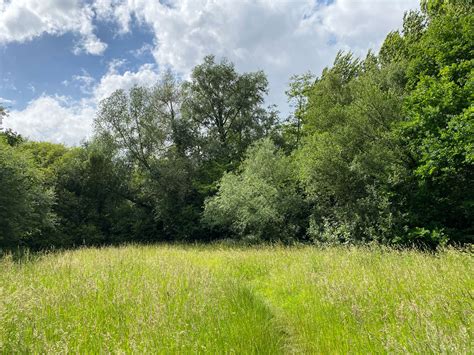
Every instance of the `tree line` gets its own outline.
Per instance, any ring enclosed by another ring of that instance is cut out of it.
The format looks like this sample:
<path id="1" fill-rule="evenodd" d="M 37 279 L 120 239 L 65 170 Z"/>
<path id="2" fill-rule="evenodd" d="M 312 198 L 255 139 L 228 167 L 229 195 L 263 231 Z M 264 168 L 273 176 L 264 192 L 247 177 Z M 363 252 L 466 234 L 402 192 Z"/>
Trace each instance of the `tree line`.
<path id="1" fill-rule="evenodd" d="M 118 90 L 100 103 L 94 123 L 94 136 L 79 147 L 31 141 L 9 130 L 1 131 L 0 143 L 0 249 L 10 249 L 20 246 L 35 249 L 130 242 L 238 240 L 250 243 L 268 241 L 322 243 L 376 243 L 433 247 L 448 243 L 472 243 L 474 235 L 474 130 L 473 125 L 474 11 L 469 1 L 421 1 L 421 10 L 405 13 L 402 29 L 388 34 L 378 54 L 369 51 L 364 59 L 339 51 L 332 66 L 325 68 L 319 77 L 306 73 L 292 77 L 287 93 L 293 112 L 289 118 L 282 119 L 275 107 L 265 107 L 268 82 L 264 72 L 238 73 L 231 61 L 208 56 L 194 68 L 189 80 L 182 81 L 170 71 L 165 72 L 153 88 L 135 87 L 128 91 Z"/>

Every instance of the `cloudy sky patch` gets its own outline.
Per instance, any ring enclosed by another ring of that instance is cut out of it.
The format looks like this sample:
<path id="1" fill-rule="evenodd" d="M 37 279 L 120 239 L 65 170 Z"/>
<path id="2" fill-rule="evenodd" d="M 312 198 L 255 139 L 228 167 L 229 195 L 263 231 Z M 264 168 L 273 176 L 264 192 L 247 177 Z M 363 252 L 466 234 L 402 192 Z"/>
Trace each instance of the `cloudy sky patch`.
<path id="1" fill-rule="evenodd" d="M 185 78 L 207 53 L 229 58 L 240 71 L 265 70 L 270 83 L 269 104 L 276 104 L 284 116 L 289 113 L 284 93 L 290 76 L 310 70 L 317 74 L 333 60 L 338 50 L 350 50 L 362 57 L 370 48 L 377 50 L 388 32 L 400 27 L 404 11 L 418 8 L 418 0 L 320 0 L 183 0 L 179 1 L 123 0 L 0 0 L 0 98 L 9 107 L 10 115 L 2 124 L 34 139 L 76 144 L 91 134 L 91 125 L 98 102 L 116 89 L 129 88 L 135 85 L 153 85 L 162 69 L 170 67 Z"/>

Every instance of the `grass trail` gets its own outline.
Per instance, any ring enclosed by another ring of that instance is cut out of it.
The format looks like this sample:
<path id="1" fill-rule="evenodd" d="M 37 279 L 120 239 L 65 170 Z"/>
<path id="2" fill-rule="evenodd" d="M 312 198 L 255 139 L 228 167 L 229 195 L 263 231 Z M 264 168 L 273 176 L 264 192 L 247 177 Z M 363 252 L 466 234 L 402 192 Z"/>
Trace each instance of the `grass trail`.
<path id="1" fill-rule="evenodd" d="M 428 353 L 470 353 L 473 347 L 474 266 L 471 254 L 448 250 L 435 256 L 412 251 L 394 251 L 360 248 L 283 248 L 237 249 L 213 247 L 129 246 L 120 248 L 85 249 L 44 256 L 35 261 L 18 264 L 7 258 L 0 262 L 0 353 L 22 352 L 48 353 L 71 352 L 88 353 L 92 352 L 215 353 L 229 352 L 246 353 L 374 353 L 397 352 Z"/>

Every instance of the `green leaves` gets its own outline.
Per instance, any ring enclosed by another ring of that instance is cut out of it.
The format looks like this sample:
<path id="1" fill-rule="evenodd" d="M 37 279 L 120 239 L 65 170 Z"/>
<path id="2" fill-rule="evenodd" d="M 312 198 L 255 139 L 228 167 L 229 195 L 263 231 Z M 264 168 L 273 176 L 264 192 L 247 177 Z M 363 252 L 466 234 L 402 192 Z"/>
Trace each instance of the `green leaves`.
<path id="1" fill-rule="evenodd" d="M 373 56 L 367 56 L 367 62 L 353 61 L 351 55 L 340 55 L 333 68 L 327 69 L 309 92 L 309 101 L 303 128 L 306 133 L 302 146 L 295 154 L 300 179 L 313 209 L 309 233 L 316 240 L 347 242 L 375 240 L 388 241 L 395 232 L 396 224 L 401 222 L 396 209 L 396 203 L 393 199 L 389 181 L 396 181 L 398 175 L 405 175 L 400 147 L 392 132 L 392 128 L 402 117 L 403 92 L 398 80 L 393 80 L 399 70 L 398 66 L 391 64 L 381 69 Z"/>
<path id="2" fill-rule="evenodd" d="M 51 210 L 54 200 L 53 192 L 45 186 L 42 173 L 35 166 L 30 156 L 6 144 L 4 139 L 0 136 L 0 249 L 33 243 L 35 238 L 43 238 L 45 233 L 54 229 L 55 217 Z"/>
<path id="3" fill-rule="evenodd" d="M 264 98 L 268 91 L 268 84 L 265 74 L 261 71 L 241 74 L 237 73 L 232 63 L 224 59 L 216 64 L 214 56 L 206 56 L 202 64 L 196 66 L 193 70 L 190 81 L 184 84 L 183 115 L 196 126 L 199 137 L 199 145 L 205 155 L 205 159 L 213 159 L 223 163 L 230 163 L 233 168 L 237 166 L 246 149 L 251 143 L 265 134 L 265 129 L 274 116 L 263 108 Z"/>
<path id="4" fill-rule="evenodd" d="M 473 80 L 474 62 L 471 57 L 474 50 L 472 9 L 461 1 L 428 1 L 422 3 L 423 13 L 411 11 L 405 14 L 402 31 L 391 32 L 387 37 L 377 58 L 370 53 L 362 63 L 348 54 L 339 53 L 332 67 L 325 69 L 306 94 L 308 99 L 302 119 L 304 136 L 303 144 L 295 155 L 302 184 L 313 207 L 310 232 L 316 239 L 341 241 L 376 240 L 390 242 L 439 244 L 449 238 L 458 242 L 472 239 L 474 209 L 473 174 Z"/>
<path id="5" fill-rule="evenodd" d="M 237 172 L 225 174 L 219 184 L 219 190 L 215 196 L 206 200 L 204 215 L 204 222 L 224 232 L 229 231 L 240 238 L 256 241 L 269 240 L 286 240 L 295 238 L 305 230 L 301 227 L 305 222 L 299 219 L 304 211 L 304 202 L 298 191 L 297 183 L 294 177 L 293 165 L 290 159 L 277 150 L 272 142 L 267 138 L 252 145 L 247 152 L 246 158 Z"/>
<path id="6" fill-rule="evenodd" d="M 429 23 L 423 35 L 417 43 L 411 44 L 412 59 L 408 66 L 407 74 L 412 88 L 405 101 L 404 112 L 409 119 L 401 125 L 400 135 L 414 161 L 413 173 L 419 187 L 416 198 L 412 200 L 411 215 L 417 223 L 416 228 L 426 228 L 434 232 L 442 227 L 451 239 L 461 241 L 472 240 L 474 227 L 472 223 L 474 194 L 473 174 L 474 168 L 472 159 L 474 142 L 473 89 L 474 85 L 473 81 L 474 61 L 471 56 L 474 51 L 474 39 L 473 35 L 474 17 L 462 1 L 444 2 L 431 2 L 424 4 L 429 17 Z"/>

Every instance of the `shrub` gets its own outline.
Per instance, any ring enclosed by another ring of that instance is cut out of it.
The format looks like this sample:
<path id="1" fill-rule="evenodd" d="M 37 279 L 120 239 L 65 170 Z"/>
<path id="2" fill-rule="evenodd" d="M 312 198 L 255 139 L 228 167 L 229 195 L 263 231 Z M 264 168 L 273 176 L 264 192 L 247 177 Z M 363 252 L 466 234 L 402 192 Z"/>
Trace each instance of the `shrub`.
<path id="1" fill-rule="evenodd" d="M 302 196 L 298 192 L 298 187 L 294 175 L 293 165 L 289 158 L 275 148 L 274 143 L 269 139 L 264 139 L 251 146 L 247 152 L 246 157 L 237 172 L 225 174 L 219 184 L 219 189 L 216 195 L 206 200 L 204 215 L 204 222 L 213 228 L 217 228 L 231 233 L 239 238 L 254 241 L 288 240 L 302 235 L 305 231 L 304 204 Z"/>

